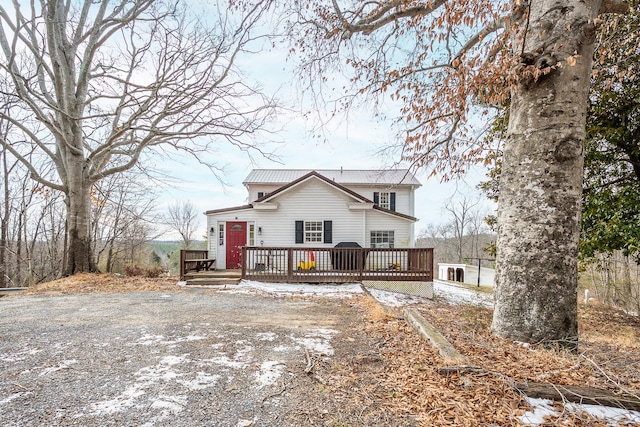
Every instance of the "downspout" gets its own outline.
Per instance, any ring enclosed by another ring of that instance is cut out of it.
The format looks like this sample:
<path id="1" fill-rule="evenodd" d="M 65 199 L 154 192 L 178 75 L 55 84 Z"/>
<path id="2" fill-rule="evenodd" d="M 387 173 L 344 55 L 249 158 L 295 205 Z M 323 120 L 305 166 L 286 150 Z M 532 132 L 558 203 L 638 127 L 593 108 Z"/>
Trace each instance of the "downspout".
<path id="1" fill-rule="evenodd" d="M 411 187 L 410 194 L 410 202 L 411 216 L 416 217 L 415 212 L 415 193 L 416 187 L 412 185 Z M 414 246 L 415 248 L 415 222 L 412 222 L 410 229 L 410 242 L 409 247 L 413 248 Z"/>
<path id="2" fill-rule="evenodd" d="M 362 233 L 362 245 L 363 247 L 367 247 L 366 244 L 366 221 L 367 217 L 366 214 L 367 210 L 363 210 L 362 212 L 363 218 L 362 222 L 363 226 Z"/>

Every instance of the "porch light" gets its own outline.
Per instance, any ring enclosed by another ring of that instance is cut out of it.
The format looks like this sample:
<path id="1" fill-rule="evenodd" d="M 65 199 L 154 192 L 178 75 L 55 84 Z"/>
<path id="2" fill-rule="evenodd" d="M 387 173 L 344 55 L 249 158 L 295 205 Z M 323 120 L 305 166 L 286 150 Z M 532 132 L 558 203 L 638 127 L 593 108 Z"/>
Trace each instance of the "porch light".
<path id="1" fill-rule="evenodd" d="M 210 234 L 215 234 L 215 227 L 211 227 L 210 230 Z"/>
<path id="2" fill-rule="evenodd" d="M 262 233 L 262 228 L 260 227 L 258 227 L 258 235 L 261 235 Z"/>

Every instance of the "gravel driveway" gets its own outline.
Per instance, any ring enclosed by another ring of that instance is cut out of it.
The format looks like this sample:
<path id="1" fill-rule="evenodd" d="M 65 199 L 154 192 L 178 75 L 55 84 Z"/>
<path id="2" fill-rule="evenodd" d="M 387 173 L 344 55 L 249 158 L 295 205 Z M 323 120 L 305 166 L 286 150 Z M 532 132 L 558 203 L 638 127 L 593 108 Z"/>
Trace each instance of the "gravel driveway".
<path id="1" fill-rule="evenodd" d="M 291 414 L 303 399 L 311 380 L 303 374 L 309 356 L 332 359 L 336 346 L 370 347 L 365 338 L 357 333 L 359 318 L 347 301 L 336 299 L 286 299 L 192 289 L 185 291 L 0 298 L 0 426 L 265 426 L 296 425 Z"/>

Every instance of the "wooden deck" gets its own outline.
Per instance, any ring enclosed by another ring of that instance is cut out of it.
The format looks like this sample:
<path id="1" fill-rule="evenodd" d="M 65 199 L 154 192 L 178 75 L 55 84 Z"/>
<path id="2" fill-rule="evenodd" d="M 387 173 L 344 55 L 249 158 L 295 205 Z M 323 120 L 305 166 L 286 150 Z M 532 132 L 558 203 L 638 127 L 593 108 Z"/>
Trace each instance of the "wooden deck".
<path id="1" fill-rule="evenodd" d="M 209 263 L 208 251 L 181 251 L 181 277 L 189 284 L 227 284 L 238 283 L 240 279 L 277 283 L 359 283 L 363 281 L 414 282 L 433 282 L 433 248 L 378 248 L 342 247 L 336 248 L 292 247 L 242 247 L 242 270 L 214 270 L 215 263 Z"/>
<path id="2" fill-rule="evenodd" d="M 394 248 L 382 249 L 351 247 L 320 248 L 244 247 L 242 253 L 243 264 L 242 279 L 268 282 L 301 283 L 360 283 L 364 281 L 402 281 L 429 282 L 433 280 L 433 248 Z"/>

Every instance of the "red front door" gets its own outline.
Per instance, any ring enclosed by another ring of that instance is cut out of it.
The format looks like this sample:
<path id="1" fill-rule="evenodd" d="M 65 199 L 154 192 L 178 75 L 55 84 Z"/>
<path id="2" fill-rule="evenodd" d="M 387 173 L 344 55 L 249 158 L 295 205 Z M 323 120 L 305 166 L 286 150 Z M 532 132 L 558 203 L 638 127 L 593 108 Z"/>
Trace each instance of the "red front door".
<path id="1" fill-rule="evenodd" d="M 226 269 L 242 269 L 241 251 L 241 247 L 246 245 L 247 233 L 247 227 L 246 222 L 226 222 L 226 233 L 227 237 L 226 246 Z"/>

